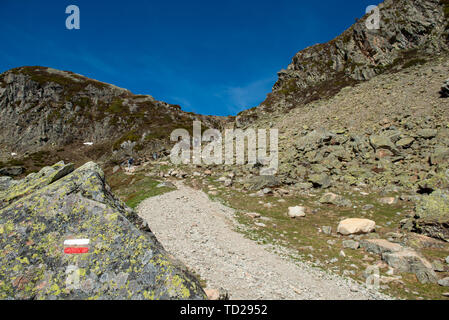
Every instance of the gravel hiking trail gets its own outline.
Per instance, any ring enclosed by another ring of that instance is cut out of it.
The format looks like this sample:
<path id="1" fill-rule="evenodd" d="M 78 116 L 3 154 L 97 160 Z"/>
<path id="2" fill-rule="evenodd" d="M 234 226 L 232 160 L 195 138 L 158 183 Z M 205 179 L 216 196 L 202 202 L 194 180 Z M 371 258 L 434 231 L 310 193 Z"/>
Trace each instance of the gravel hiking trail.
<path id="1" fill-rule="evenodd" d="M 295 261 L 273 252 L 273 246 L 261 245 L 247 238 L 235 230 L 237 223 L 234 218 L 234 210 L 211 200 L 204 192 L 190 188 L 180 182 L 176 182 L 177 190 L 144 200 L 137 209 L 140 216 L 148 221 L 150 228 L 168 252 L 180 260 L 204 280 L 206 280 L 208 288 L 225 288 L 232 300 L 304 300 L 355 299 L 359 300 L 374 299 L 391 299 L 386 296 L 352 280 L 328 273 L 302 262 Z"/>

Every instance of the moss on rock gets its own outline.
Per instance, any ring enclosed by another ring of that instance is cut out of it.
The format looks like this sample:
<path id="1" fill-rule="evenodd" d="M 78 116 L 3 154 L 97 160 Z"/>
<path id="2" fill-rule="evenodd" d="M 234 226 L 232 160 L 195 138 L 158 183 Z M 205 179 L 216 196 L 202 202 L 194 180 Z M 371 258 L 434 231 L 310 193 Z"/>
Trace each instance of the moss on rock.
<path id="1" fill-rule="evenodd" d="M 73 172 L 73 166 L 60 163 L 29 176 L 1 193 L 0 198 L 3 207 L 0 212 L 0 299 L 202 299 L 206 297 L 197 279 L 192 276 L 181 263 L 169 257 L 151 232 L 147 225 L 136 213 L 108 191 L 103 172 L 95 163 L 89 162 Z M 75 255 L 64 254 L 64 240 L 72 238 L 90 238 L 89 252 L 85 254 Z"/>

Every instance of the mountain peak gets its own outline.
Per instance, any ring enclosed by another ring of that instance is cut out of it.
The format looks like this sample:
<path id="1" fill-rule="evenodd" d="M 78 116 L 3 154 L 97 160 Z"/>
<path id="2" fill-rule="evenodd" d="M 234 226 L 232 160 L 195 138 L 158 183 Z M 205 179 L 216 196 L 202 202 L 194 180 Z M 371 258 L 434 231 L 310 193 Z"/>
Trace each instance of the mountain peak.
<path id="1" fill-rule="evenodd" d="M 387 72 L 394 72 L 406 67 L 425 62 L 427 58 L 449 50 L 449 26 L 448 22 L 449 12 L 449 0 L 430 0 L 426 1 L 416 0 L 387 0 L 378 6 L 380 14 L 380 29 L 376 30 L 367 29 L 366 22 L 370 15 L 366 15 L 336 38 L 326 43 L 314 45 L 299 52 L 295 55 L 288 67 L 278 73 L 278 79 L 273 87 L 273 91 L 260 106 L 241 113 L 238 118 L 240 125 L 249 122 L 266 112 L 280 111 L 284 112 L 312 101 L 333 96 L 346 86 L 350 86 L 362 81 L 369 80 L 378 75 Z"/>

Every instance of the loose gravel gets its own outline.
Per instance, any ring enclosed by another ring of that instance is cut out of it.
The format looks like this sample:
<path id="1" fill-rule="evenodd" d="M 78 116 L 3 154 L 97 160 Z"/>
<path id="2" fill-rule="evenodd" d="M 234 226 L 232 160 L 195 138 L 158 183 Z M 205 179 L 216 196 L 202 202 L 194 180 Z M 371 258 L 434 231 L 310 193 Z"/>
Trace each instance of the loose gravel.
<path id="1" fill-rule="evenodd" d="M 261 299 L 272 300 L 299 300 L 310 299 L 317 300 L 342 299 L 347 300 L 390 299 L 384 295 L 352 280 L 316 268 L 306 263 L 281 256 L 273 252 L 272 247 L 259 244 L 246 238 L 234 228 L 238 225 L 234 217 L 234 210 L 211 200 L 204 192 L 187 187 L 180 182 L 176 182 L 178 190 L 147 199 L 141 203 L 137 209 L 140 216 L 148 221 L 151 229 L 166 250 L 175 256 L 207 282 L 208 288 L 223 288 L 228 291 L 231 299 L 257 300 Z"/>

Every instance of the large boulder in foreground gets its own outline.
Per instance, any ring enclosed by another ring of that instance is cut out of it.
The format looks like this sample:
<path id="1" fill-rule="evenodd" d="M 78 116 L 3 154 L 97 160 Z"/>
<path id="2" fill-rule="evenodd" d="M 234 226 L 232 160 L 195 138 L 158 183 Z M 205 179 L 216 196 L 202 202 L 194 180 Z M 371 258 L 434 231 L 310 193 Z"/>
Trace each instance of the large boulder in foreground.
<path id="1" fill-rule="evenodd" d="M 169 256 L 158 242 L 146 224 L 134 211 L 127 207 L 110 192 L 101 169 L 95 163 L 89 162 L 76 170 L 70 165 L 59 163 L 31 175 L 0 192 L 0 299 L 206 299 L 205 294 L 197 280 L 187 271 L 183 265 Z M 88 252 L 81 254 L 65 254 L 64 241 L 69 239 L 89 239 Z"/>

